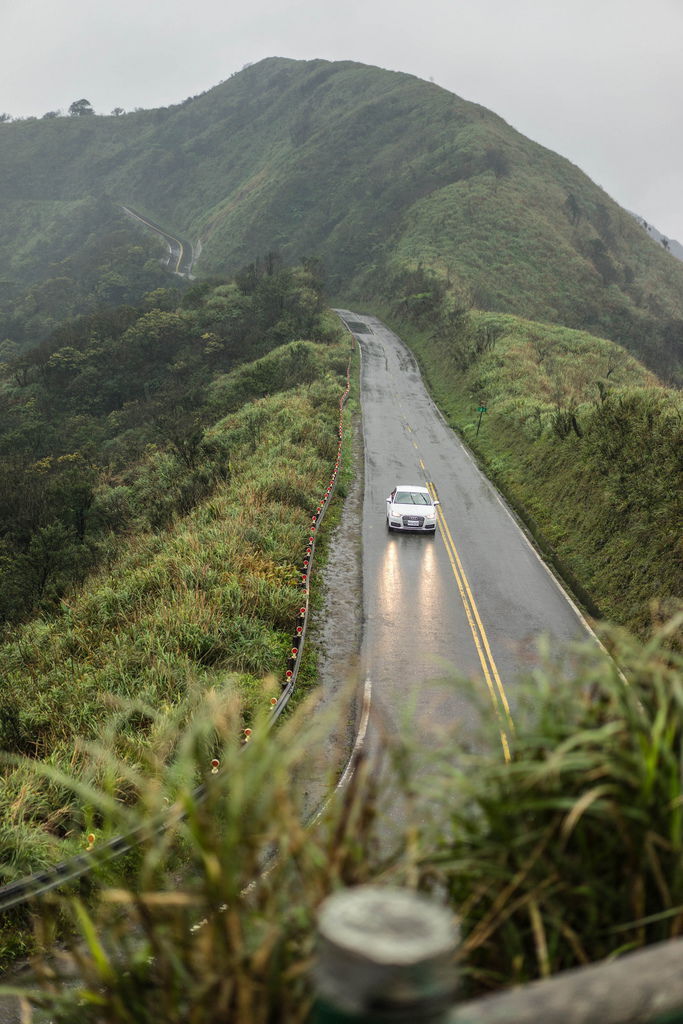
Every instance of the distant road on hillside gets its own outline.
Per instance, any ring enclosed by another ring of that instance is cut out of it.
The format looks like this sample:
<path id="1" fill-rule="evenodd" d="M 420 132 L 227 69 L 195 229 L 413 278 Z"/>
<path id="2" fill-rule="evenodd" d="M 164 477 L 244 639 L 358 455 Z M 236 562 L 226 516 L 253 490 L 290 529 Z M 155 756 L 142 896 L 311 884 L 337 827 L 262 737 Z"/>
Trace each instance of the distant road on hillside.
<path id="1" fill-rule="evenodd" d="M 162 238 L 169 248 L 169 268 L 175 273 L 181 276 L 192 277 L 191 271 L 194 260 L 194 254 L 192 244 L 176 237 L 143 215 L 124 205 L 122 208 L 128 216 L 141 223 L 148 229 Z"/>
<path id="2" fill-rule="evenodd" d="M 429 397 L 412 354 L 397 337 L 377 319 L 347 311 L 337 311 L 361 343 L 362 358 L 361 395 L 365 452 L 365 492 L 362 525 L 363 561 L 363 612 L 362 673 L 371 682 L 373 707 L 392 731 L 408 730 L 408 735 L 425 743 L 437 742 L 442 732 L 459 723 L 466 733 L 474 726 L 468 703 L 442 681 L 458 675 L 475 678 L 497 723 L 502 755 L 507 757 L 514 731 L 518 676 L 537 664 L 536 641 L 542 633 L 550 634 L 557 649 L 592 634 L 578 610 L 541 559 L 509 509 L 454 432 L 446 424 Z M 385 499 L 397 483 L 426 484 L 441 502 L 436 536 L 387 532 Z"/>

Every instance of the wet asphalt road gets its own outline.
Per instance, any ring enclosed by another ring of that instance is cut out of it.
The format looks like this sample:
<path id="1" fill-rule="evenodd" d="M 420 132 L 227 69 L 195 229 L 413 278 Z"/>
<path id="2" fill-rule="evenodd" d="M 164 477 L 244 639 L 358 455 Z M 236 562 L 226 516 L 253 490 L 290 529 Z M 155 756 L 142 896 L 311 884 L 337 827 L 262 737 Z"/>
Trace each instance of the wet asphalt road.
<path id="1" fill-rule="evenodd" d="M 536 663 L 536 640 L 542 633 L 552 636 L 555 647 L 589 636 L 588 625 L 543 562 L 492 484 L 481 472 L 462 443 L 440 416 L 427 392 L 412 353 L 376 318 L 338 311 L 360 341 L 362 356 L 361 396 L 365 450 L 365 488 L 363 518 L 363 633 L 361 671 L 371 682 L 374 713 L 392 730 L 402 731 L 418 743 L 430 744 L 457 725 L 466 735 L 475 725 L 470 703 L 445 681 L 459 675 L 475 679 L 485 696 L 485 705 L 496 719 L 503 757 L 508 753 L 515 715 L 517 678 Z M 386 497 L 397 483 L 429 485 L 440 501 L 438 530 L 434 537 L 386 530 Z"/>

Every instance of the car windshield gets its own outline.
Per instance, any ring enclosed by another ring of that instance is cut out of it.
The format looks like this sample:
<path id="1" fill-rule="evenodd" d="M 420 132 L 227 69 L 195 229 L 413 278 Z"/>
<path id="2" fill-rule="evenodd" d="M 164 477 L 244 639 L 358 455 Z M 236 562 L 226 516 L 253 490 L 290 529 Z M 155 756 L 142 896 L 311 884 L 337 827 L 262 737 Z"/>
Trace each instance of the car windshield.
<path id="1" fill-rule="evenodd" d="M 399 504 L 406 504 L 427 505 L 431 504 L 431 500 L 429 494 L 424 492 L 410 491 L 398 491 L 395 496 L 394 503 Z"/>

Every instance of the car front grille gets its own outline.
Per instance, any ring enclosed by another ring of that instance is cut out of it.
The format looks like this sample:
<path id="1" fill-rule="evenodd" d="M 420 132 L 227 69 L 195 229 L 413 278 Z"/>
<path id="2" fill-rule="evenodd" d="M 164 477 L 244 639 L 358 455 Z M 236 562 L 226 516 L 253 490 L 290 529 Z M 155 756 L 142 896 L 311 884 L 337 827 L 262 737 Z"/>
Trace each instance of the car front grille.
<path id="1" fill-rule="evenodd" d="M 408 516 L 404 515 L 402 518 L 403 527 L 408 528 L 424 528 L 424 516 Z"/>

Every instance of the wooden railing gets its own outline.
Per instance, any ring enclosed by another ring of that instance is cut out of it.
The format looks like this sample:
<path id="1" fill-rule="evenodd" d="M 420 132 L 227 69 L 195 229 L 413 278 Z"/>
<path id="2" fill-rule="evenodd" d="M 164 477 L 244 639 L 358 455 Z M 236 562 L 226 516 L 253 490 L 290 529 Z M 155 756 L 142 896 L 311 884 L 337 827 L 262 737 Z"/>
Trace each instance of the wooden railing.
<path id="1" fill-rule="evenodd" d="M 456 957 L 459 932 L 453 912 L 407 890 L 364 886 L 335 894 L 322 904 L 319 919 L 318 955 L 314 973 L 317 997 L 310 1024 L 391 1024 L 397 1022 L 428 1024 L 671 1024 L 683 1022 L 683 939 L 666 942 L 607 962 L 568 971 L 554 977 L 473 1001 L 457 1003 Z"/>

